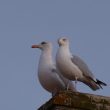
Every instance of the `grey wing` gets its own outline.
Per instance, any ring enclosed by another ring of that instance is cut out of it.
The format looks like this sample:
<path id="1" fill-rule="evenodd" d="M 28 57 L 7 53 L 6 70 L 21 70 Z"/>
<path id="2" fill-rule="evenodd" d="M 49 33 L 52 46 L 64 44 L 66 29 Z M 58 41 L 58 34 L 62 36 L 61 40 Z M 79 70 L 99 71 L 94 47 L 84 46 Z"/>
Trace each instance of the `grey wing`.
<path id="1" fill-rule="evenodd" d="M 83 73 L 83 75 L 94 79 L 94 77 L 91 71 L 87 65 L 79 56 L 74 55 L 73 54 L 71 59 L 73 63 L 79 67 L 79 68 Z"/>
<path id="2" fill-rule="evenodd" d="M 52 68 L 51 70 L 54 74 L 57 79 L 60 83 L 60 85 L 61 83 L 64 88 L 65 86 L 65 84 L 61 76 L 60 75 L 59 73 L 58 75 L 58 70 L 56 68 Z"/>
<path id="3" fill-rule="evenodd" d="M 53 73 L 54 71 L 61 80 L 62 80 L 65 85 L 66 86 L 68 82 L 68 81 L 69 80 L 62 76 L 62 75 L 57 68 L 53 68 L 52 71 Z M 55 63 L 54 65 L 56 66 Z"/>

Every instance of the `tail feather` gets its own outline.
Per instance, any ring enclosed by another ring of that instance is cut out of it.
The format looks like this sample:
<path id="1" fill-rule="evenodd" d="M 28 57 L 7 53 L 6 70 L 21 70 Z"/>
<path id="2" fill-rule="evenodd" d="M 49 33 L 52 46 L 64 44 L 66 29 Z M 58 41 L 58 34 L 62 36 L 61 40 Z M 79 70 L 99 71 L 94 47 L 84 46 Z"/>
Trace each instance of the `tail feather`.
<path id="1" fill-rule="evenodd" d="M 96 84 L 97 85 L 102 89 L 103 89 L 102 86 L 107 86 L 107 84 L 97 79 L 95 80 L 92 79 L 92 82 L 93 80 Z"/>
<path id="2" fill-rule="evenodd" d="M 95 91 L 101 88 L 98 84 L 95 84 L 97 83 L 93 80 L 91 80 L 87 78 L 86 78 L 83 80 L 80 81 L 82 82 L 88 86 L 93 90 Z"/>
<path id="3" fill-rule="evenodd" d="M 82 81 L 82 82 L 89 86 L 92 90 L 96 90 L 101 88 L 102 89 L 103 89 L 102 86 L 107 86 L 107 84 L 97 79 L 95 80 L 92 78 L 86 78 L 80 81 Z"/>

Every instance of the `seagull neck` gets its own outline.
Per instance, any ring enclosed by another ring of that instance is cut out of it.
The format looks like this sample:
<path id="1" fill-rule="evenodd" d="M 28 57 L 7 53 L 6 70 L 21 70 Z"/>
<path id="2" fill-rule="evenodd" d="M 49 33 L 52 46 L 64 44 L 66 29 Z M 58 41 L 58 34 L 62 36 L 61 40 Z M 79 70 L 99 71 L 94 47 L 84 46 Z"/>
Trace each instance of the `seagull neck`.
<path id="1" fill-rule="evenodd" d="M 41 54 L 40 60 L 45 61 L 49 63 L 52 63 L 52 51 L 47 49 L 48 50 L 43 50 Z"/>
<path id="2" fill-rule="evenodd" d="M 68 45 L 64 45 L 63 47 L 62 45 L 60 49 L 66 53 L 67 54 L 68 53 L 69 54 L 70 53 L 70 49 Z"/>

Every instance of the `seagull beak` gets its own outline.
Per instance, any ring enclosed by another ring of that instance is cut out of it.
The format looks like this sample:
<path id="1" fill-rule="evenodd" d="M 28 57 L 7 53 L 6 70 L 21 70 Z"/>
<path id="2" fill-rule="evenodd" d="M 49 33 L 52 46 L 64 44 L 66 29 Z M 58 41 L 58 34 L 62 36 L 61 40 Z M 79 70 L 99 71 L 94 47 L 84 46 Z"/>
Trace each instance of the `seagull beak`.
<path id="1" fill-rule="evenodd" d="M 41 48 L 41 45 L 32 45 L 31 48 Z"/>

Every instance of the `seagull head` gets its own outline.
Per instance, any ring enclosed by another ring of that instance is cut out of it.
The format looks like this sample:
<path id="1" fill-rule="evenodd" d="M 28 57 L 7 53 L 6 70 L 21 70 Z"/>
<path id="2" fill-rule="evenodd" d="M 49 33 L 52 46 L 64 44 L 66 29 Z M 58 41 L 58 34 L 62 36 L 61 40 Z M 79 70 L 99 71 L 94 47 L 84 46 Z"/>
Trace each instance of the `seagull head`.
<path id="1" fill-rule="evenodd" d="M 38 48 L 42 50 L 51 50 L 52 46 L 50 42 L 46 42 L 45 41 L 41 42 L 41 43 L 37 45 L 38 44 L 32 45 L 32 48 Z"/>
<path id="2" fill-rule="evenodd" d="M 59 46 L 68 46 L 69 44 L 69 40 L 65 37 L 61 37 L 63 38 L 59 38 L 58 41 Z"/>

